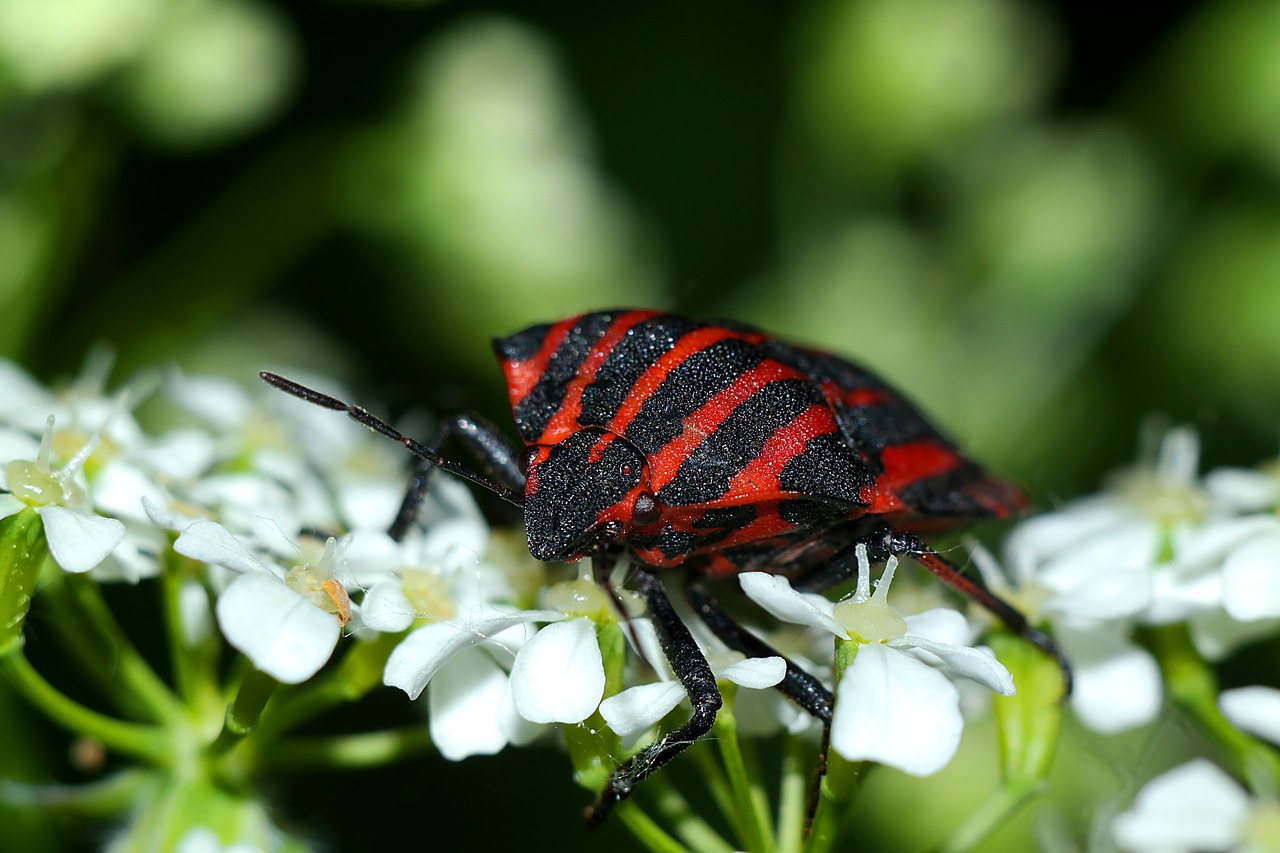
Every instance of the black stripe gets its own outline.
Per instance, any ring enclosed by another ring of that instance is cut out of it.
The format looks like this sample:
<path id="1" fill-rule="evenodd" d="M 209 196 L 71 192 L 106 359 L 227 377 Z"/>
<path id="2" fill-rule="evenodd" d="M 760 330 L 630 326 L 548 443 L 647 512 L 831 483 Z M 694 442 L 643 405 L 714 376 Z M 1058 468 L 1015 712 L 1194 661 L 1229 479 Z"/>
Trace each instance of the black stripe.
<path id="1" fill-rule="evenodd" d="M 659 491 L 659 501 L 668 505 L 688 505 L 715 500 L 724 494 L 733 478 L 752 460 L 759 455 L 766 441 L 778 430 L 789 423 L 812 405 L 824 405 L 825 401 L 816 386 L 804 380 L 788 379 L 769 383 L 758 390 L 734 410 L 711 435 L 706 437 L 681 465 L 674 479 Z"/>
<path id="2" fill-rule="evenodd" d="M 545 371 L 529 394 L 514 407 L 514 418 L 522 439 L 527 443 L 536 442 L 563 402 L 568 384 L 576 377 L 583 363 L 594 346 L 607 332 L 616 320 L 627 312 L 618 311 L 584 315 L 567 333 L 549 360 Z"/>
<path id="3" fill-rule="evenodd" d="M 625 431 L 628 438 L 647 454 L 655 453 L 683 431 L 683 421 L 704 405 L 713 396 L 733 383 L 738 377 L 756 367 L 763 358 L 758 345 L 734 338 L 720 340 L 690 355 L 678 366 L 672 370 L 661 384 L 645 402 Z"/>
<path id="4" fill-rule="evenodd" d="M 867 505 L 861 497 L 861 489 L 873 483 L 873 477 L 866 463 L 858 452 L 847 445 L 840 433 L 834 432 L 812 437 L 802 451 L 791 458 L 780 472 L 779 481 L 782 488 L 789 491 L 833 497 L 860 506 Z"/>
<path id="5" fill-rule="evenodd" d="M 695 321 L 669 315 L 659 315 L 640 322 L 628 329 L 622 340 L 614 347 L 597 373 L 594 381 L 584 391 L 579 422 L 584 425 L 607 425 L 630 394 L 641 375 L 676 344 L 680 337 L 701 326 Z"/>

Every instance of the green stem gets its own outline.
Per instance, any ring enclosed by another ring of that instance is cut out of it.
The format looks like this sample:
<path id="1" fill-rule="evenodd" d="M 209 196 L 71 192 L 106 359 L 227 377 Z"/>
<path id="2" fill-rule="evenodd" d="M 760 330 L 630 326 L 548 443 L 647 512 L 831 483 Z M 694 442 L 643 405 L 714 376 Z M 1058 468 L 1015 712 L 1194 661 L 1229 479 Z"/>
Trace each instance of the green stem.
<path id="1" fill-rule="evenodd" d="M 120 814 L 135 806 L 139 793 L 152 777 L 152 772 L 134 768 L 94 782 L 78 785 L 33 785 L 0 778 L 0 802 L 20 808 L 69 814 L 82 817 L 109 818 Z"/>
<path id="2" fill-rule="evenodd" d="M 294 738 L 279 741 L 264 749 L 260 757 L 261 764 L 265 769 L 293 771 L 314 768 L 361 768 L 379 766 L 408 759 L 434 750 L 427 726 L 415 725 L 406 728 L 332 737 Z"/>
<path id="3" fill-rule="evenodd" d="M 263 710 L 278 685 L 274 678 L 256 669 L 251 669 L 245 673 L 234 700 L 227 708 L 222 729 L 209 749 L 210 755 L 217 756 L 224 754 L 257 728 Z"/>
<path id="4" fill-rule="evenodd" d="M 954 831 L 946 843 L 939 849 L 939 853 L 966 853 L 976 847 L 1008 822 L 1022 807 L 1039 793 L 1040 786 L 1033 782 L 1007 782 L 998 789 Z"/>
<path id="5" fill-rule="evenodd" d="M 778 820 L 776 844 L 778 853 L 799 853 L 803 845 L 808 801 L 810 770 L 808 766 L 808 756 L 816 752 L 813 744 L 801 737 L 787 737 L 785 742 L 779 795 Z"/>
<path id="6" fill-rule="evenodd" d="M 1196 650 L 1185 627 L 1181 625 L 1168 625 L 1148 628 L 1142 636 L 1159 661 L 1169 695 L 1234 761 L 1240 774 L 1256 792 L 1272 794 L 1280 788 L 1280 758 L 1275 749 L 1243 732 L 1223 716 L 1217 705 L 1219 693 L 1216 676 Z"/>
<path id="7" fill-rule="evenodd" d="M 182 598 L 188 584 L 197 583 L 194 572 L 188 570 L 196 564 L 191 560 L 167 549 L 160 574 L 165 621 L 169 640 L 170 663 L 177 692 L 192 709 L 212 708 L 220 701 L 216 668 L 219 645 L 214 630 L 204 637 L 190 637 L 182 606 Z"/>
<path id="8" fill-rule="evenodd" d="M 85 641 L 101 649 L 102 653 L 93 657 L 105 659 L 110 679 L 118 685 L 111 691 L 114 697 L 122 691 L 131 696 L 146 718 L 154 721 L 173 723 L 183 712 L 181 704 L 164 682 L 145 661 L 120 627 L 103 598 L 98 583 L 86 575 L 69 575 L 64 575 L 61 583 L 52 585 L 66 598 L 63 604 L 77 614 L 74 621 L 65 623 L 69 632 L 74 630 L 84 635 Z"/>
<path id="9" fill-rule="evenodd" d="M 850 806 L 857 792 L 863 762 L 850 762 L 838 755 L 827 742 L 826 747 L 826 771 L 818 786 L 818 800 L 811 826 L 811 833 L 805 849 L 813 853 L 824 853 L 833 847 Z M 845 671 L 855 658 L 860 645 L 855 641 L 839 637 L 835 640 L 834 663 L 836 685 L 840 683 Z"/>
<path id="10" fill-rule="evenodd" d="M 392 649 L 403 639 L 403 635 L 383 634 L 374 640 L 349 644 L 349 650 L 336 668 L 325 672 L 303 684 L 282 690 L 272 704 L 271 711 L 261 722 L 256 739 L 261 742 L 276 738 L 338 705 L 357 701 L 381 683 L 383 669 Z"/>
<path id="11" fill-rule="evenodd" d="M 14 652 L 0 660 L 0 667 L 15 688 L 34 706 L 52 720 L 70 731 L 99 741 L 109 749 L 132 756 L 159 766 L 167 764 L 169 753 L 169 741 L 162 729 L 153 726 L 122 721 L 99 713 L 72 701 L 53 687 L 38 673 L 21 652 Z"/>
<path id="12" fill-rule="evenodd" d="M 704 853 L 731 853 L 735 849 L 694 811 L 682 795 L 672 787 L 665 774 L 655 774 L 646 781 L 646 791 L 656 805 L 658 811 L 667 823 L 673 827 L 676 835 L 692 850 Z"/>
<path id="13" fill-rule="evenodd" d="M 748 771 L 738 736 L 735 716 L 733 712 L 734 685 L 726 684 L 722 692 L 725 698 L 724 705 L 717 717 L 713 731 L 729 783 L 734 807 L 730 813 L 734 826 L 745 849 L 762 853 L 773 853 L 773 831 L 768 814 L 768 804 L 763 791 L 754 783 Z"/>
<path id="14" fill-rule="evenodd" d="M 620 804 L 615 811 L 616 818 L 646 847 L 655 853 L 689 853 L 689 848 L 685 847 L 659 827 L 659 825 L 633 802 L 628 801 Z"/>
<path id="15" fill-rule="evenodd" d="M 731 817 L 735 812 L 735 802 L 730 784 L 721 765 L 709 749 L 688 750 L 689 757 L 699 765 L 699 780 L 711 796 L 720 812 Z"/>

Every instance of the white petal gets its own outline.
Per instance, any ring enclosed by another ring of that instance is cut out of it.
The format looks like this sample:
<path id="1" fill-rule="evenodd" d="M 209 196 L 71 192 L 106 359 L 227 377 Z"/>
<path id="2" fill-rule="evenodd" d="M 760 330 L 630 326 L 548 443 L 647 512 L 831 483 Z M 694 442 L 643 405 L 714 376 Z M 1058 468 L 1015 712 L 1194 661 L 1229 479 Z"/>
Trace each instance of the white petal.
<path id="1" fill-rule="evenodd" d="M 491 755 L 501 750 L 508 743 L 502 712 L 509 699 L 506 695 L 508 675 L 487 655 L 479 649 L 463 649 L 436 675 L 428 698 L 430 731 L 433 742 L 445 758 L 456 761 L 474 755 Z"/>
<path id="2" fill-rule="evenodd" d="M 1242 621 L 1249 621 L 1280 616 L 1280 532 L 1272 532 L 1251 540 L 1232 551 L 1225 560 L 1222 569 L 1222 604 L 1229 616 Z"/>
<path id="3" fill-rule="evenodd" d="M 73 511 L 57 505 L 46 505 L 36 510 L 42 519 L 49 548 L 54 560 L 66 571 L 77 573 L 86 572 L 100 564 L 123 540 L 126 528 L 119 520 Z"/>
<path id="4" fill-rule="evenodd" d="M 2 493 L 0 496 L 0 519 L 13 515 L 25 508 L 27 505 L 22 501 L 10 493 Z"/>
<path id="5" fill-rule="evenodd" d="M 181 582 L 178 593 L 178 610 L 181 627 L 181 633 L 184 644 L 190 649 L 203 642 L 211 636 L 213 623 L 209 602 L 209 594 L 203 584 L 193 578 Z"/>
<path id="6" fill-rule="evenodd" d="M 159 506 L 168 505 L 169 498 L 164 489 L 136 466 L 120 461 L 109 462 L 93 479 L 93 504 L 100 510 L 125 519 L 144 522 L 149 520 L 141 501 L 147 499 Z"/>
<path id="7" fill-rule="evenodd" d="M 923 612 L 904 617 L 908 635 L 915 638 L 922 638 L 937 643 L 956 645 L 967 645 L 973 638 L 974 634 L 967 619 L 958 611 L 948 608 L 934 608 Z"/>
<path id="8" fill-rule="evenodd" d="M 995 657 L 994 653 L 989 649 L 934 642 L 924 638 L 909 635 L 889 643 L 892 648 L 920 650 L 936 657 L 951 672 L 987 687 L 998 694 L 1008 696 L 1016 694 L 1011 674 Z"/>
<path id="9" fill-rule="evenodd" d="M 1220 769 L 1205 759 L 1196 759 L 1153 779 L 1137 795 L 1133 808 L 1116 817 L 1112 828 L 1114 839 L 1122 849 L 1136 853 L 1174 853 L 1198 851 L 1224 851 L 1232 848 L 1240 838 L 1241 823 L 1248 809 L 1248 799 L 1243 789 Z"/>
<path id="10" fill-rule="evenodd" d="M 1074 682 L 1071 705 L 1083 723 L 1092 730 L 1106 734 L 1121 732 L 1153 721 L 1161 708 L 1162 686 L 1158 665 L 1148 652 L 1130 642 L 1118 626 L 1100 624 L 1087 629 L 1059 627 L 1055 635 L 1072 663 Z"/>
<path id="11" fill-rule="evenodd" d="M 1243 622 L 1232 618 L 1221 609 L 1191 617 L 1189 624 L 1192 640 L 1198 652 L 1209 661 L 1216 662 L 1224 660 L 1238 649 L 1248 644 L 1271 636 L 1280 631 L 1280 619 L 1268 619 Z"/>
<path id="12" fill-rule="evenodd" d="M 717 678 L 727 680 L 744 687 L 756 689 L 763 689 L 775 686 L 781 682 L 786 673 L 786 663 L 780 655 L 760 658 L 750 658 L 736 662 L 718 673 Z"/>
<path id="13" fill-rule="evenodd" d="M 1041 584 L 1060 594 L 1068 594 L 1103 573 L 1125 570 L 1144 570 L 1152 566 L 1157 556 L 1160 543 L 1159 533 L 1154 526 L 1144 520 L 1135 520 L 1116 524 L 1092 537 L 1076 543 L 1071 549 L 1060 554 L 1040 567 L 1036 575 Z"/>
<path id="14" fill-rule="evenodd" d="M 1280 690 L 1262 686 L 1252 686 L 1223 691 L 1219 697 L 1218 704 L 1223 714 L 1234 724 L 1245 731 L 1280 745 Z"/>
<path id="15" fill-rule="evenodd" d="M 910 656 L 879 644 L 862 645 L 840 683 L 832 722 L 831 747 L 848 760 L 872 760 L 898 768 L 913 775 L 924 776 L 937 772 L 949 762 L 957 749 L 963 726 L 956 688 L 944 675 Z"/>
<path id="16" fill-rule="evenodd" d="M 416 699 L 439 669 L 452 657 L 462 650 L 484 642 L 494 635 L 513 626 L 538 621 L 551 621 L 564 617 L 559 611 L 520 611 L 520 612 L 471 622 L 459 620 L 431 623 L 410 633 L 390 654 L 384 672 L 384 684 L 403 689 L 411 699 Z"/>
<path id="17" fill-rule="evenodd" d="M 265 563 L 257 558 L 242 542 L 217 522 L 202 520 L 189 524 L 175 541 L 174 548 L 176 552 L 202 562 L 221 566 L 242 573 L 265 572 L 269 573 L 273 570 Z"/>
<path id="18" fill-rule="evenodd" d="M 1208 473 L 1204 479 L 1204 486 L 1214 503 L 1226 512 L 1256 512 L 1274 507 L 1277 502 L 1277 482 L 1274 477 L 1254 469 L 1218 468 Z"/>
<path id="19" fill-rule="evenodd" d="M 686 692 L 679 682 L 666 681 L 643 684 L 629 688 L 603 700 L 599 707 L 602 716 L 611 729 L 624 739 L 645 731 L 665 717 L 685 698 Z"/>
<path id="20" fill-rule="evenodd" d="M 1081 575 L 1072 586 L 1060 586 L 1059 593 L 1044 603 L 1042 611 L 1076 618 L 1105 620 L 1125 618 L 1141 611 L 1150 604 L 1153 594 L 1153 583 L 1150 570 L 1144 569 L 1104 568 L 1087 575 Z"/>
<path id="21" fill-rule="evenodd" d="M 511 672 L 512 697 L 519 715 L 532 722 L 545 723 L 578 723 L 595 712 L 603 696 L 605 676 L 594 623 L 589 618 L 581 617 L 546 626 L 519 651 Z"/>
<path id="22" fill-rule="evenodd" d="M 327 662 L 339 638 L 340 628 L 337 618 L 312 604 L 304 597 L 290 590 L 281 580 L 270 574 L 253 573 L 240 575 L 219 597 L 215 609 L 219 625 L 228 642 L 247 656 L 257 668 L 283 683 L 294 684 L 307 680 Z"/>
<path id="23" fill-rule="evenodd" d="M 739 582 L 745 594 L 773 616 L 784 621 L 823 629 L 837 636 L 844 637 L 848 634 L 832 614 L 833 604 L 822 596 L 801 593 L 793 589 L 786 578 L 761 572 L 748 572 L 739 575 Z"/>
<path id="24" fill-rule="evenodd" d="M 367 590 L 360 603 L 360 613 L 362 624 L 374 630 L 387 633 L 396 633 L 409 629 L 416 617 L 416 610 L 404 593 L 402 585 L 398 580 L 388 579 L 377 583 Z"/>

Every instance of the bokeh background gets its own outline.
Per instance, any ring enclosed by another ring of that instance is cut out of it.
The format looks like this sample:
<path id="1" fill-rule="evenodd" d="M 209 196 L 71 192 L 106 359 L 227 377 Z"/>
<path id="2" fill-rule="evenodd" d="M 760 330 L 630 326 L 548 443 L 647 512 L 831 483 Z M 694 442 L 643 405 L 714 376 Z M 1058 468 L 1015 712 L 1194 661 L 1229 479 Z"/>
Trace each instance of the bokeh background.
<path id="1" fill-rule="evenodd" d="M 168 361 L 246 379 L 264 368 L 304 367 L 342 379 L 379 412 L 478 410 L 509 424 L 488 338 L 592 308 L 640 304 L 744 321 L 857 358 L 898 383 L 979 458 L 1025 484 L 1042 507 L 1094 488 L 1105 471 L 1133 458 L 1142 421 L 1153 416 L 1198 427 L 1207 464 L 1255 464 L 1280 448 L 1280 4 L 1264 0 L 1155 4 L 1132 16 L 1087 4 L 1001 0 L 811 0 L 806 2 L 462 3 L 380 0 L 0 0 L 0 352 L 49 382 L 73 373 L 95 343 L 115 349 L 118 374 Z M 342 845 L 399 837 L 484 847 L 520 828 L 564 847 L 628 843 L 619 826 L 586 836 L 565 761 L 553 752 L 529 751 L 447 767 L 440 761 L 281 785 L 287 815 Z"/>

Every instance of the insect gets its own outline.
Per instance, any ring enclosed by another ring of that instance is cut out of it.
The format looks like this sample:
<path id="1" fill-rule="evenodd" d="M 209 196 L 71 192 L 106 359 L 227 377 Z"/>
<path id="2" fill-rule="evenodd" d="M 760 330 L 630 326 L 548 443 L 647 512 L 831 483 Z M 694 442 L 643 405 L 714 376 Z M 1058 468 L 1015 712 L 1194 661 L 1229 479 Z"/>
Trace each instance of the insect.
<path id="1" fill-rule="evenodd" d="M 757 569 L 787 576 L 798 589 L 822 592 L 856 573 L 855 547 L 865 545 L 873 562 L 895 555 L 910 557 L 1057 659 L 1069 684 L 1069 665 L 1051 638 L 928 545 L 919 534 L 958 527 L 978 519 L 1011 517 L 1025 507 L 1023 495 L 961 454 L 909 401 L 869 371 L 827 353 L 782 341 L 745 325 L 704 322 L 649 310 L 611 310 L 535 326 L 494 341 L 523 449 L 518 451 L 493 425 L 471 415 L 448 419 L 429 446 L 403 435 L 367 411 L 269 373 L 262 377 L 287 393 L 340 412 L 406 445 L 420 459 L 391 535 L 400 535 L 413 520 L 435 467 L 460 475 L 522 508 L 530 553 L 542 561 L 592 559 L 595 578 L 606 586 L 616 559 L 626 553 L 635 564 L 631 580 L 646 604 L 664 652 L 694 707 L 690 719 L 617 767 L 587 815 L 595 826 L 645 778 L 711 729 L 722 700 L 706 658 L 670 603 L 662 578 L 683 569 L 685 595 L 711 631 L 730 647 L 753 657 L 779 654 L 736 623 L 707 591 L 706 580 Z M 788 668 L 778 689 L 829 726 L 834 697 L 821 682 L 784 657 Z M 438 451 L 448 438 L 459 439 L 480 457 L 488 477 L 443 458 Z"/>

